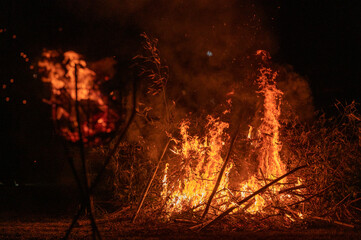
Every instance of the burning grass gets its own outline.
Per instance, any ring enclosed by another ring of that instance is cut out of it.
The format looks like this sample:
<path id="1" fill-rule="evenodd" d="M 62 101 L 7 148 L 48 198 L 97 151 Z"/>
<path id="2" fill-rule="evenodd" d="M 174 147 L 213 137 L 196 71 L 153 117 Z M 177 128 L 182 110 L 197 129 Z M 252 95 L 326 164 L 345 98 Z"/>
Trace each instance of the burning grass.
<path id="1" fill-rule="evenodd" d="M 358 160 L 360 156 L 360 121 L 354 104 L 343 106 L 338 102 L 339 117 L 327 118 L 322 113 L 313 124 L 300 124 L 297 120 L 281 119 L 280 124 L 280 139 L 283 143 L 279 158 L 283 159 L 287 156 L 285 172 L 298 166 L 305 165 L 308 166 L 283 179 L 238 206 L 238 202 L 270 183 L 275 178 L 271 175 L 267 177 L 260 171 L 255 173 L 243 181 L 237 182 L 241 178 L 237 177 L 237 156 L 233 153 L 232 160 L 226 170 L 213 201 L 206 219 L 211 220 L 230 208 L 234 208 L 221 224 L 228 229 L 245 229 L 249 230 L 266 229 L 282 229 L 318 221 L 340 225 L 349 228 L 353 228 L 359 224 L 358 219 L 360 215 L 360 164 Z M 198 227 L 204 227 L 198 224 L 218 175 L 226 153 L 230 138 L 222 130 L 216 138 L 207 137 L 209 132 L 202 137 L 194 135 L 189 136 L 189 130 L 184 128 L 186 123 L 182 123 L 180 131 L 184 133 L 177 143 L 173 142 L 166 160 L 158 174 L 145 201 L 145 205 L 141 213 L 140 221 L 148 221 L 152 219 L 158 221 L 170 220 L 192 222 Z M 128 202 L 133 210 L 152 171 L 133 165 L 130 169 L 123 168 L 122 176 L 138 176 L 137 190 L 132 191 L 132 201 Z M 248 149 L 248 160 L 257 158 L 255 153 L 260 148 L 254 142 L 259 140 L 249 139 L 245 136 L 237 140 L 235 147 L 243 145 L 243 149 Z M 221 148 L 209 153 L 210 149 L 208 144 L 213 141 L 219 141 Z M 127 192 L 127 187 L 115 188 L 118 194 Z M 146 161 L 150 169 L 154 169 L 154 162 Z M 213 161 L 208 159 L 211 155 L 216 156 Z M 233 180 L 238 184 L 229 184 Z"/>
<path id="2" fill-rule="evenodd" d="M 344 105 L 337 103 L 338 116 L 329 118 L 319 113 L 311 124 L 300 122 L 290 106 L 282 103 L 282 91 L 277 88 L 277 71 L 272 70 L 269 63 L 269 54 L 258 50 L 257 54 L 263 59 L 255 83 L 263 106 L 255 125 L 249 127 L 248 133 L 237 130 L 227 122 L 232 114 L 232 95 L 223 106 L 228 108 L 213 114 L 189 115 L 179 120 L 167 117 L 174 116 L 175 107 L 158 109 L 154 106 L 148 109 L 148 114 L 154 109 L 152 121 L 143 122 L 142 128 L 148 128 L 147 124 L 159 129 L 169 139 L 170 144 L 164 160 L 156 157 L 161 151 L 158 145 L 148 144 L 153 140 L 142 137 L 143 141 L 127 145 L 129 150 L 121 149 L 126 152 L 138 145 L 143 155 L 131 154 L 126 158 L 114 157 L 115 176 L 125 176 L 126 182 L 121 188 L 117 180 L 115 191 L 121 200 L 128 194 L 129 205 L 134 206 L 142 195 L 145 200 L 140 219 L 164 221 L 175 220 L 195 223 L 194 229 L 203 229 L 216 219 L 226 217 L 222 225 L 230 229 L 246 229 L 285 228 L 313 221 L 323 221 L 352 228 L 357 224 L 360 213 L 360 181 L 361 177 L 360 148 L 361 138 L 360 117 L 355 103 Z M 157 87 L 147 99 L 163 94 L 163 106 L 167 106 L 173 100 L 165 97 L 166 82 L 160 74 L 151 74 L 149 78 L 153 83 L 153 87 L 162 82 L 162 87 Z M 159 51 L 155 51 L 157 56 L 140 58 L 154 63 L 157 69 L 162 69 Z M 147 49 L 156 49 L 156 43 L 145 35 Z M 293 173 L 282 179 L 277 178 L 290 172 Z M 157 165 L 158 172 L 150 171 Z M 126 189 L 136 186 L 131 193 Z M 138 179 L 134 186 L 134 180 L 128 181 L 134 177 Z M 140 189 L 149 189 L 141 195 Z M 143 64 L 142 73 L 146 72 Z"/>
<path id="3" fill-rule="evenodd" d="M 123 141 L 124 131 L 108 146 L 101 146 L 96 150 L 112 159 L 107 174 L 116 204 L 135 214 L 132 220 L 167 222 L 171 220 L 192 224 L 191 230 L 202 230 L 218 223 L 228 230 L 243 229 L 253 230 L 260 229 L 283 229 L 317 220 L 352 228 L 359 223 L 361 195 L 361 150 L 361 117 L 354 102 L 348 105 L 335 104 L 339 114 L 335 117 L 327 118 L 325 114 L 318 114 L 312 123 L 301 122 L 290 106 L 283 98 L 283 92 L 277 87 L 278 71 L 272 64 L 268 52 L 260 50 L 254 56 L 258 68 L 250 76 L 254 89 L 255 111 L 249 111 L 247 121 L 239 116 L 244 106 L 237 103 L 237 86 L 232 86 L 221 103 L 210 112 L 203 109 L 196 113 L 184 112 L 184 106 L 178 109 L 178 102 L 184 93 L 173 96 L 168 93 L 169 69 L 162 61 L 157 45 L 157 40 L 143 34 L 144 39 L 143 52 L 134 58 L 139 79 L 144 81 L 137 99 L 136 116 L 127 129 L 127 137 Z M 49 71 L 47 81 L 52 83 L 55 100 L 65 91 L 72 100 L 72 89 L 64 85 L 67 81 L 71 83 L 74 76 L 68 75 L 63 71 L 61 76 L 52 61 L 40 62 Z M 92 100 L 100 102 L 102 97 L 99 91 Z M 63 62 L 70 73 L 75 66 Z M 59 80 L 63 85 L 58 87 Z"/>

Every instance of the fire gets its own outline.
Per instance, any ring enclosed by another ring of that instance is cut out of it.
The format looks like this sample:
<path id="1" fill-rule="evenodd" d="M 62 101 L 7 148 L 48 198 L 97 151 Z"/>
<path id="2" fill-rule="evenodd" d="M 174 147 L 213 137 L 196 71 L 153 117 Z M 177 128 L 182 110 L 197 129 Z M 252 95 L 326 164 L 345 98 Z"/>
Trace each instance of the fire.
<path id="1" fill-rule="evenodd" d="M 240 192 L 241 192 L 240 196 L 237 197 L 239 198 L 244 198 L 251 194 L 261 187 L 262 186 L 256 176 L 252 176 L 251 178 L 244 183 L 240 184 Z M 245 204 L 247 207 L 246 211 L 253 214 L 259 211 L 266 205 L 266 201 L 262 196 L 258 195 L 254 197 L 256 198 L 255 199 L 254 202 L 250 205 Z"/>
<path id="2" fill-rule="evenodd" d="M 175 153 L 181 158 L 181 168 L 180 172 L 184 174 L 171 186 L 167 186 L 170 191 L 168 193 L 167 210 L 171 212 L 179 212 L 188 208 L 194 208 L 204 204 L 212 190 L 219 171 L 222 165 L 223 161 L 221 154 L 224 142 L 229 137 L 224 131 L 229 127 L 228 123 L 223 122 L 216 118 L 208 116 L 206 125 L 207 133 L 202 137 L 196 135 L 192 137 L 189 133 L 190 124 L 189 120 L 185 120 L 181 123 L 180 132 L 182 137 L 180 146 L 172 150 Z M 228 173 L 232 167 L 230 164 L 220 185 L 220 189 L 225 190 L 228 185 Z M 226 196 L 225 191 L 221 191 L 218 195 L 219 199 Z"/>
<path id="3" fill-rule="evenodd" d="M 81 120 L 81 129 L 84 134 L 84 141 L 87 142 L 89 137 L 94 137 L 98 134 L 105 133 L 109 133 L 115 129 L 115 122 L 118 118 L 117 114 L 108 107 L 107 99 L 101 92 L 99 88 L 101 82 L 97 80 L 95 72 L 88 67 L 86 62 L 81 55 L 73 51 L 68 51 L 62 54 L 57 51 L 48 50 L 43 52 L 42 58 L 38 63 L 39 68 L 42 73 L 42 82 L 50 84 L 52 95 L 50 100 L 44 100 L 53 105 L 53 120 L 58 122 L 61 134 L 68 140 L 75 141 L 79 140 L 77 129 L 77 124 L 75 114 L 75 106 L 76 94 L 75 85 L 77 81 L 78 94 L 77 99 L 80 103 Z"/>
<path id="4" fill-rule="evenodd" d="M 42 81 L 50 83 L 52 87 L 52 93 L 59 96 L 64 89 L 70 96 L 75 101 L 75 66 L 78 66 L 77 70 L 78 74 L 78 100 L 88 100 L 88 99 L 96 101 L 100 104 L 104 105 L 104 102 L 102 100 L 100 91 L 97 89 L 93 90 L 95 84 L 94 82 L 96 74 L 95 72 L 86 67 L 86 61 L 82 60 L 80 55 L 72 51 L 65 52 L 62 62 L 58 62 L 52 61 L 54 58 L 59 57 L 59 53 L 55 51 L 45 51 L 43 54 L 43 60 L 39 61 L 38 64 L 39 67 L 44 69 L 47 73 L 42 77 Z"/>
<path id="5" fill-rule="evenodd" d="M 198 208 L 203 209 L 215 185 L 216 180 L 224 160 L 221 155 L 225 142 L 229 137 L 225 132 L 229 125 L 212 116 L 208 116 L 207 120 L 205 136 L 191 135 L 189 132 L 191 126 L 189 120 L 185 120 L 181 123 L 180 130 L 181 139 L 176 141 L 181 143 L 171 151 L 180 157 L 181 161 L 181 174 L 172 184 L 167 177 L 168 164 L 165 173 L 163 183 L 163 191 L 162 195 L 166 202 L 167 212 L 180 212 L 187 209 L 194 209 Z M 234 206 L 236 199 L 241 199 L 248 196 L 265 185 L 268 180 L 272 180 L 286 173 L 286 167 L 280 158 L 281 144 L 279 137 L 281 106 L 280 108 L 283 92 L 277 88 L 276 84 L 277 72 L 272 71 L 272 69 L 262 66 L 259 71 L 259 75 L 255 82 L 258 87 L 257 93 L 263 95 L 263 116 L 258 127 L 249 126 L 248 136 L 243 136 L 243 139 L 248 139 L 252 142 L 251 146 L 257 151 L 258 171 L 246 181 L 239 183 L 237 191 L 233 192 L 227 188 L 230 180 L 229 175 L 234 163 L 229 163 L 225 171 L 220 185 L 212 203 L 214 207 L 221 211 L 225 210 L 228 206 Z M 270 194 L 255 195 L 254 200 L 249 203 L 245 203 L 243 207 L 248 212 L 253 214 L 260 211 L 266 206 L 266 202 L 272 197 Z M 274 195 L 282 188 L 278 185 L 272 187 L 269 191 Z M 263 54 L 262 60 L 267 62 L 269 55 L 262 53 L 265 51 L 260 51 L 256 54 Z M 282 195 L 278 197 L 282 200 L 290 197 L 286 195 Z M 229 111 L 225 111 L 222 113 L 229 113 Z"/>
<path id="6" fill-rule="evenodd" d="M 281 98 L 283 93 L 276 87 L 276 82 L 277 72 L 273 72 L 270 68 L 260 68 L 260 75 L 256 81 L 259 87 L 259 93 L 264 94 L 264 116 L 258 130 L 261 141 L 260 145 L 259 166 L 260 171 L 262 171 L 266 178 L 274 178 L 284 174 L 285 172 L 285 167 L 280 158 L 279 153 L 281 149 L 281 144 L 279 140 L 279 117 L 281 113 Z"/>
<path id="7" fill-rule="evenodd" d="M 249 126 L 249 129 L 247 137 L 249 139 L 251 139 L 252 135 L 253 128 L 250 124 Z"/>
<path id="8" fill-rule="evenodd" d="M 281 161 L 279 153 L 281 149 L 281 144 L 279 138 L 279 130 L 280 126 L 279 121 L 279 117 L 281 113 L 281 100 L 283 93 L 277 88 L 276 83 L 277 72 L 272 71 L 270 68 L 262 67 L 259 75 L 255 82 L 259 88 L 258 92 L 264 96 L 263 111 L 263 117 L 261 123 L 258 128 L 257 135 L 258 140 L 255 145 L 255 147 L 258 151 L 258 157 L 257 159 L 259 163 L 258 173 L 245 182 L 240 184 L 241 194 L 239 197 L 244 198 L 263 186 L 269 179 L 272 180 L 286 173 L 285 168 L 286 170 L 285 164 Z M 250 213 L 255 213 L 262 210 L 266 205 L 267 200 L 264 195 L 257 195 L 255 198 L 254 203 L 248 206 L 246 210 Z M 274 193 L 278 192 L 281 189 L 280 186 L 273 186 L 270 190 Z M 252 139 L 253 126 L 249 126 L 248 139 Z M 263 58 L 264 61 L 270 57 L 266 54 Z M 262 54 L 264 51 L 258 51 L 257 54 Z"/>

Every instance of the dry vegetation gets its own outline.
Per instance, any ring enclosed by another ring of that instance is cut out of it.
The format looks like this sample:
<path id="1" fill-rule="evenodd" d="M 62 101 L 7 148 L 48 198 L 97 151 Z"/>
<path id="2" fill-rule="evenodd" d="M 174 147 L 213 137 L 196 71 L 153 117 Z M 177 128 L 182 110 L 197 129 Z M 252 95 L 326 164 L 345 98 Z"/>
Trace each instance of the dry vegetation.
<path id="1" fill-rule="evenodd" d="M 305 123 L 300 121 L 288 105 L 280 120 L 280 140 L 282 144 L 281 157 L 286 164 L 288 171 L 303 165 L 308 166 L 288 177 L 287 183 L 275 183 L 283 186 L 281 190 L 277 192 L 266 190 L 260 193 L 265 199 L 269 199 L 269 204 L 263 211 L 252 214 L 246 211 L 255 200 L 251 199 L 243 204 L 240 211 L 227 216 L 219 226 L 224 229 L 233 230 L 241 230 L 280 229 L 312 225 L 316 222 L 340 226 L 353 229 L 358 228 L 361 211 L 361 164 L 360 160 L 361 152 L 361 117 L 358 112 L 356 102 L 343 106 L 339 101 L 335 106 L 338 113 L 333 117 L 328 117 L 322 113 L 316 113 L 312 122 Z M 168 69 L 162 65 L 159 52 L 156 47 L 156 41 L 143 34 L 145 38 L 144 49 L 148 55 L 135 57 L 142 60 L 140 77 L 150 81 L 145 95 L 140 97 L 141 104 L 138 110 L 138 118 L 130 129 L 129 141 L 123 143 L 114 157 L 109 172 L 109 182 L 113 184 L 114 200 L 130 212 L 134 212 L 139 200 L 144 194 L 144 190 L 156 167 L 161 150 L 159 150 L 168 137 L 174 139 L 174 146 L 179 138 L 178 124 L 173 114 L 174 108 L 168 108 L 169 103 L 166 97 L 166 86 L 168 75 Z M 191 208 L 180 213 L 169 215 L 165 209 L 165 200 L 161 197 L 163 172 L 159 170 L 147 196 L 138 221 L 141 222 L 178 220 L 183 223 L 199 226 L 201 211 Z M 251 146 L 251 141 L 247 141 L 240 137 L 236 143 L 238 155 L 231 156 L 235 164 L 241 158 L 251 162 L 257 149 Z M 192 120 L 199 129 L 206 125 L 204 115 Z M 178 171 L 172 171 L 172 178 L 178 178 L 185 177 Z M 154 128 L 158 130 L 159 136 L 149 134 L 149 128 Z M 289 198 L 286 202 L 281 200 L 280 194 L 288 194 Z M 263 186 L 271 181 L 267 179 L 259 179 Z M 179 159 L 168 158 L 166 162 L 179 161 Z M 216 209 L 221 206 L 214 205 L 210 207 Z M 161 169 L 165 168 L 165 163 L 161 163 Z M 241 162 L 236 168 L 244 167 Z M 160 140 L 155 146 L 154 139 Z M 233 203 L 242 199 L 232 199 Z M 226 149 L 221 155 L 226 155 Z M 248 166 L 251 170 L 255 166 Z M 211 219 L 216 216 L 212 214 Z"/>
<path id="2" fill-rule="evenodd" d="M 157 40 L 143 34 L 144 39 L 143 52 L 134 58 L 136 71 L 143 82 L 139 88 L 136 103 L 136 117 L 132 115 L 130 124 L 118 134 L 110 144 L 96 148 L 95 152 L 106 157 L 106 180 L 95 194 L 97 225 L 102 236 L 106 239 L 120 238 L 124 239 L 167 238 L 171 235 L 179 239 L 239 238 L 251 239 L 258 238 L 276 239 L 353 238 L 360 236 L 356 230 L 360 228 L 361 204 L 361 116 L 357 109 L 358 105 L 354 103 L 344 105 L 339 102 L 334 105 L 338 112 L 331 118 L 322 113 L 316 113 L 312 122 L 301 122 L 286 101 L 282 106 L 282 114 L 279 119 L 279 141 L 283 144 L 279 154 L 286 167 L 284 174 L 289 174 L 285 180 L 261 174 L 256 178 L 257 184 L 245 190 L 237 190 L 235 184 L 215 190 L 214 201 L 208 201 L 209 213 L 203 214 L 207 201 L 194 206 L 184 204 L 181 211 L 170 211 L 169 201 L 172 196 L 169 189 L 173 191 L 188 179 L 203 173 L 194 171 L 199 157 L 204 157 L 206 166 L 211 149 L 207 141 L 213 138 L 225 146 L 216 153 L 234 166 L 228 177 L 237 183 L 246 182 L 257 169 L 259 157 L 265 146 L 261 144 L 273 137 L 266 134 L 251 138 L 225 125 L 216 137 L 209 131 L 220 123 L 230 122 L 232 116 L 225 117 L 219 112 L 226 112 L 225 105 L 216 109 L 212 120 L 205 111 L 195 116 L 189 115 L 185 122 L 185 114 L 180 114 L 173 96 L 167 96 L 168 67 L 163 64 L 157 45 Z M 32 238 L 57 239 L 62 236 L 68 225 L 67 221 L 36 223 L 7 222 L 0 225 L 3 229 L 0 233 L 0 237 L 13 239 Z M 206 142 L 200 148 L 201 154 L 194 149 L 190 150 L 191 157 L 183 158 L 173 153 L 182 148 L 182 132 L 179 128 L 187 122 L 187 130 L 191 140 Z M 86 220 L 80 220 L 71 236 L 75 239 L 88 239 L 91 233 L 91 229 Z M 257 196 L 267 201 L 260 211 L 249 211 L 257 200 Z M 164 193 L 165 168 L 168 172 L 168 192 Z M 231 193 L 233 197 L 220 201 L 222 192 Z M 139 214 L 134 224 L 134 214 L 139 209 Z M 329 231 L 336 226 L 343 231 Z M 289 229 L 286 233 L 271 231 Z M 320 230 L 303 230 L 314 227 Z M 223 176 L 217 172 L 213 176 Z M 106 199 L 108 208 L 103 204 Z M 111 195 L 110 200 L 104 196 Z M 261 230 L 268 232 L 255 233 Z M 93 191 L 94 184 L 89 188 Z M 248 193 L 242 196 L 242 191 Z M 165 153 L 164 160 L 161 153 Z"/>

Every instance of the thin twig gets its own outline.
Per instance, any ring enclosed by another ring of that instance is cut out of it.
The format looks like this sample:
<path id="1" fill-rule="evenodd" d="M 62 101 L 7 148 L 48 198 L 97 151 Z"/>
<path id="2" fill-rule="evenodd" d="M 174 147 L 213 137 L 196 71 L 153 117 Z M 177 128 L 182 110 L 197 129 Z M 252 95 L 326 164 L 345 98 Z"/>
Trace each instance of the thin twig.
<path id="1" fill-rule="evenodd" d="M 306 186 L 304 185 L 299 185 L 301 186 L 290 187 L 292 188 L 283 189 L 278 192 L 280 194 L 290 191 L 296 190 L 304 188 L 306 188 Z"/>
<path id="2" fill-rule="evenodd" d="M 290 204 L 287 206 L 293 206 L 307 201 L 319 195 L 328 189 L 334 186 L 336 184 L 333 184 L 331 185 L 317 193 L 303 200 L 299 201 L 295 203 Z"/>
<path id="3" fill-rule="evenodd" d="M 245 198 L 239 201 L 236 206 L 231 207 L 218 216 L 214 219 L 204 224 L 200 224 L 200 228 L 199 231 L 200 231 L 210 226 L 224 217 L 230 213 L 244 203 L 251 199 L 255 196 L 263 192 L 271 186 L 278 182 L 289 175 L 303 168 L 307 167 L 307 165 L 303 165 L 303 166 L 298 167 L 285 174 L 269 183 L 252 194 Z"/>
<path id="4" fill-rule="evenodd" d="M 159 168 L 161 162 L 168 148 L 169 144 L 171 140 L 172 139 L 169 139 L 166 144 L 163 150 L 162 154 L 159 159 L 156 167 L 153 173 L 151 178 L 150 178 L 146 188 L 144 192 L 140 202 L 139 203 L 135 214 L 134 215 L 133 220 L 132 218 L 132 223 L 134 223 L 137 217 L 142 206 L 150 188 L 153 181 Z"/>
<path id="5" fill-rule="evenodd" d="M 212 201 L 214 196 L 216 193 L 221 182 L 223 175 L 224 172 L 229 161 L 233 146 L 235 141 L 237 137 L 240 126 L 239 124 L 231 140 L 230 146 L 225 160 L 222 167 L 220 171 L 215 185 L 211 194 L 209 198 L 205 209 L 201 217 L 202 220 L 206 215 L 207 214 Z"/>
<path id="6" fill-rule="evenodd" d="M 335 224 L 346 227 L 352 228 L 356 227 L 354 225 L 338 221 L 330 219 L 318 217 L 316 216 L 312 217 L 311 218 L 318 220 L 327 221 L 327 222 Z"/>

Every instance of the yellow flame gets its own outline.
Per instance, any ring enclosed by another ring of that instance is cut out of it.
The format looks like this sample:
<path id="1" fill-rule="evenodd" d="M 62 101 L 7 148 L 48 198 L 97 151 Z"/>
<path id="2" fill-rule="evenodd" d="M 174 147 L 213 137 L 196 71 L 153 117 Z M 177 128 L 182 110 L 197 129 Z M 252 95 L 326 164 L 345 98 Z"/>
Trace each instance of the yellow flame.
<path id="1" fill-rule="evenodd" d="M 258 93 L 264 94 L 263 115 L 262 121 L 258 129 L 258 137 L 260 140 L 258 144 L 259 153 L 258 155 L 259 169 L 258 176 L 253 176 L 245 182 L 240 184 L 241 195 L 239 197 L 243 198 L 246 197 L 264 185 L 268 179 L 274 179 L 284 174 L 286 168 L 283 162 L 281 161 L 279 153 L 281 149 L 281 144 L 279 138 L 279 130 L 280 126 L 279 122 L 279 118 L 281 111 L 281 98 L 283 93 L 276 87 L 276 82 L 277 72 L 273 72 L 270 68 L 260 68 L 260 74 L 256 81 L 259 88 Z M 264 199 L 263 195 L 256 195 L 254 203 L 246 209 L 250 213 L 255 213 L 263 209 L 266 205 L 267 199 Z M 247 138 L 251 139 L 253 128 L 254 127 L 250 126 Z M 269 190 L 275 192 L 280 190 L 280 186 L 274 186 Z"/>
<path id="2" fill-rule="evenodd" d="M 250 124 L 249 129 L 249 130 L 247 138 L 250 139 L 251 139 L 252 135 L 252 132 L 253 128 Z"/>
<path id="3" fill-rule="evenodd" d="M 206 128 L 208 131 L 205 136 L 201 137 L 197 136 L 198 135 L 192 136 L 188 133 L 190 125 L 189 120 L 185 120 L 181 123 L 180 130 L 182 138 L 181 144 L 178 149 L 173 149 L 173 152 L 179 154 L 182 160 L 181 166 L 181 170 L 184 174 L 181 179 L 177 179 L 173 185 L 173 189 L 169 194 L 169 199 L 167 203 L 168 211 L 177 212 L 184 210 L 187 208 L 193 208 L 206 202 L 213 188 L 223 162 L 221 155 L 221 151 L 224 144 L 224 138 L 227 137 L 224 130 L 228 128 L 228 124 L 208 115 Z M 226 170 L 225 176 L 221 182 L 219 189 L 226 189 L 228 185 L 228 174 L 233 165 L 229 165 Z M 221 198 L 224 194 L 220 193 L 216 196 Z"/>
<path id="4" fill-rule="evenodd" d="M 164 176 L 162 182 L 163 189 L 161 195 L 163 199 L 166 198 L 167 194 L 167 189 L 168 185 L 167 180 L 167 176 L 168 168 L 169 164 L 167 163 L 166 163 L 164 172 Z"/>
<path id="5" fill-rule="evenodd" d="M 190 120 L 185 120 L 181 123 L 180 132 L 182 138 L 178 147 L 173 149 L 172 152 L 179 155 L 182 160 L 181 169 L 183 174 L 180 178 L 176 180 L 172 187 L 167 186 L 168 193 L 167 208 L 168 212 L 179 212 L 188 208 L 203 207 L 213 189 L 218 174 L 224 160 L 221 156 L 222 149 L 225 144 L 223 139 L 228 136 L 223 132 L 228 127 L 228 123 L 222 122 L 218 119 L 208 116 L 207 132 L 204 137 L 189 134 L 190 124 Z M 283 93 L 277 88 L 276 83 L 277 73 L 268 68 L 261 68 L 259 77 L 255 81 L 259 88 L 258 93 L 264 95 L 263 112 L 263 116 L 260 124 L 256 130 L 250 125 L 247 137 L 249 139 L 253 138 L 253 131 L 256 132 L 257 136 L 251 145 L 255 147 L 258 151 L 259 171 L 245 182 L 239 183 L 238 194 L 232 193 L 228 188 L 230 170 L 232 169 L 233 165 L 229 164 L 225 172 L 217 194 L 214 198 L 213 205 L 218 206 L 221 211 L 232 205 L 236 204 L 234 199 L 241 199 L 248 196 L 268 183 L 268 181 L 276 178 L 286 173 L 286 166 L 281 160 L 279 153 L 281 150 L 281 143 L 279 137 L 279 132 L 280 126 L 279 119 L 281 112 L 281 100 Z M 247 206 L 246 211 L 252 214 L 263 210 L 271 196 L 263 194 L 255 196 L 252 202 L 243 204 L 243 208 Z M 275 195 L 282 188 L 278 185 L 274 185 L 269 191 Z M 278 197 L 281 200 L 286 200 L 292 197 L 288 194 L 284 194 Z"/>

